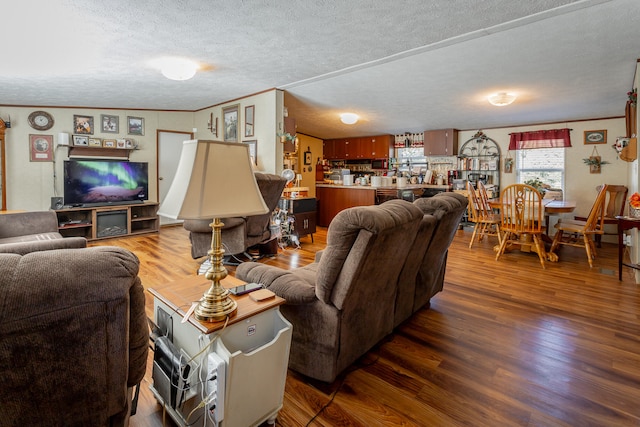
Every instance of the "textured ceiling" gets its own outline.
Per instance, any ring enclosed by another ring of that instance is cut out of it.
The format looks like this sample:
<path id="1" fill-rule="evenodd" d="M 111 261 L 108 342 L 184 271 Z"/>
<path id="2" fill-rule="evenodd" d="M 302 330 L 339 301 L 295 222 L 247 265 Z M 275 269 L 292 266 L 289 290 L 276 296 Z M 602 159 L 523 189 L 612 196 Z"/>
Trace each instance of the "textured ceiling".
<path id="1" fill-rule="evenodd" d="M 5 41 L 0 69 L 0 105 L 63 106 L 134 109 L 196 110 L 276 87 L 286 90 L 285 105 L 298 124 L 298 131 L 321 138 L 418 131 L 443 128 L 472 129 L 619 116 L 623 115 L 627 92 L 632 86 L 637 59 L 640 55 L 640 0 L 541 0 L 537 1 L 483 0 L 332 1 L 324 0 L 257 1 L 163 0 L 97 2 L 93 0 L 22 0 L 3 5 L 0 38 Z M 180 82 L 167 80 L 147 62 L 162 55 L 184 56 L 202 64 L 204 68 L 192 80 Z M 485 101 L 489 93 L 507 90 L 520 95 L 510 107 L 494 108 Z M 351 127 L 339 123 L 337 113 L 347 110 L 358 113 L 363 120 Z"/>

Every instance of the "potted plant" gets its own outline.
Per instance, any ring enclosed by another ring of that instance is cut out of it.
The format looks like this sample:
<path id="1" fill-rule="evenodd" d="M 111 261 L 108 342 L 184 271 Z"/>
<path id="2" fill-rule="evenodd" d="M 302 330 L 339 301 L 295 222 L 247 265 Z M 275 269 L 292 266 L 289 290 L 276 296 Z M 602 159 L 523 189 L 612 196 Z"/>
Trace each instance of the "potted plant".
<path id="1" fill-rule="evenodd" d="M 536 177 L 536 178 L 525 180 L 524 183 L 533 187 L 540 192 L 544 193 L 544 192 L 551 187 L 547 184 L 543 183 L 540 179 Z"/>

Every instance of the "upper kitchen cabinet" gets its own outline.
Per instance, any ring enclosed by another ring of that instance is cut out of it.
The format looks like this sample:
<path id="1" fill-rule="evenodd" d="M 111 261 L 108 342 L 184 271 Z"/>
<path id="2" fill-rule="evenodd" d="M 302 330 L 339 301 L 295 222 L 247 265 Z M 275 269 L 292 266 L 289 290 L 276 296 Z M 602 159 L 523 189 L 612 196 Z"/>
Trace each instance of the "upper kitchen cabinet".
<path id="1" fill-rule="evenodd" d="M 330 160 L 377 159 L 390 158 L 390 150 L 392 150 L 392 135 L 382 135 L 380 136 L 348 138 L 329 139 L 324 141 L 323 146 L 323 155 L 325 159 Z"/>
<path id="2" fill-rule="evenodd" d="M 449 156 L 457 155 L 458 143 L 458 129 L 443 129 L 441 130 L 430 130 L 424 132 L 424 152 L 426 156 L 442 155 Z"/>
<path id="3" fill-rule="evenodd" d="M 334 160 L 336 159 L 335 154 L 335 140 L 327 139 L 323 141 L 323 158 L 329 160 Z"/>
<path id="4" fill-rule="evenodd" d="M 360 151 L 362 158 L 369 159 L 386 159 L 390 157 L 390 151 L 393 150 L 393 140 L 391 135 L 377 135 L 379 136 L 365 137 L 360 137 Z"/>

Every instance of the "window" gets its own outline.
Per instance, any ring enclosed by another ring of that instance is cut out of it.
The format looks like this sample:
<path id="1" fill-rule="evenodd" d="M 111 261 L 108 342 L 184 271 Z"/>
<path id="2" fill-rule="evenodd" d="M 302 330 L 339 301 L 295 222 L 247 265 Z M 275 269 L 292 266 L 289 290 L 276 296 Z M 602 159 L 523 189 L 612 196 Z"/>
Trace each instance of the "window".
<path id="1" fill-rule="evenodd" d="M 554 189 L 562 189 L 564 192 L 564 176 L 565 154 L 565 148 L 540 148 L 538 149 L 522 149 L 516 151 L 517 171 L 517 181 L 520 183 L 536 178 Z"/>

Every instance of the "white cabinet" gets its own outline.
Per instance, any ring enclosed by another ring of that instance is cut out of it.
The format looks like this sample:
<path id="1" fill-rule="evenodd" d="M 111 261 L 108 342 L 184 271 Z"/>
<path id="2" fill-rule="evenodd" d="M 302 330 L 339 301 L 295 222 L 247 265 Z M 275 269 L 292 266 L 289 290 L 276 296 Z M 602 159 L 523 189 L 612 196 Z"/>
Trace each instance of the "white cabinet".
<path id="1" fill-rule="evenodd" d="M 173 392 L 177 397 L 172 401 L 171 388 L 163 386 L 167 381 L 165 373 L 154 360 L 153 383 L 151 390 L 176 423 L 181 426 L 200 426 L 237 427 L 256 426 L 266 421 L 274 424 L 278 411 L 282 408 L 292 330 L 292 326 L 281 314 L 278 307 L 282 299 L 257 304 L 246 295 L 237 298 L 238 314 L 230 319 L 225 329 L 222 322 L 212 328 L 213 322 L 200 322 L 191 317 L 188 322 L 182 323 L 184 303 L 175 297 L 169 300 L 164 296 L 178 294 L 166 288 L 160 290 L 149 290 L 154 296 L 154 309 L 155 323 L 164 331 L 170 331 L 169 335 L 181 362 L 189 365 L 189 375 Z M 213 359 L 222 361 L 224 370 L 224 389 L 222 400 L 218 395 L 212 396 L 211 365 Z M 204 401 L 208 402 L 204 406 L 210 409 L 214 404 L 223 405 L 210 412 L 198 407 Z M 217 356 L 208 357 L 212 353 Z"/>

